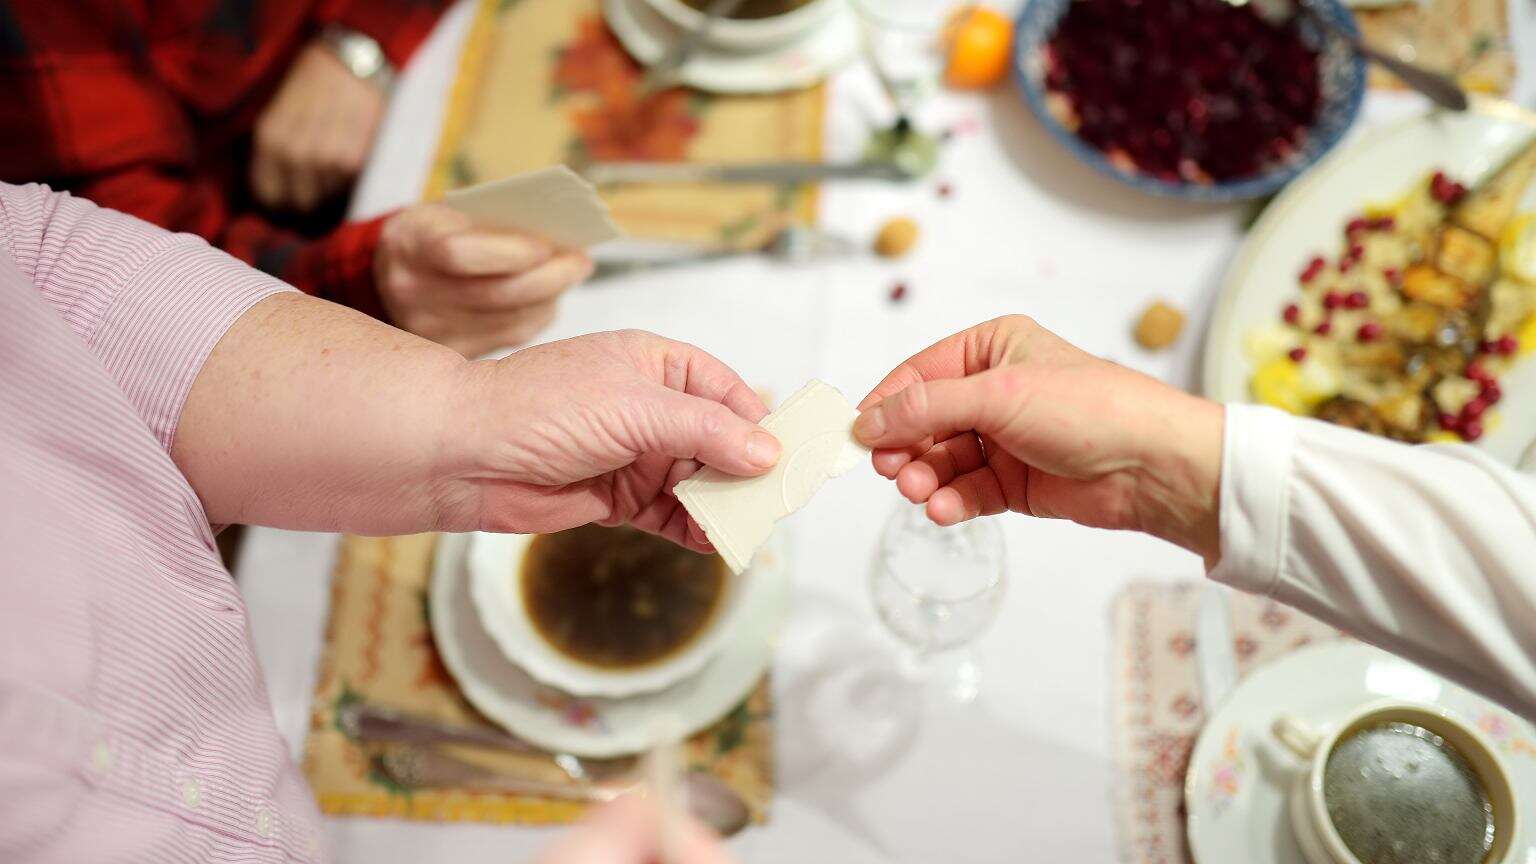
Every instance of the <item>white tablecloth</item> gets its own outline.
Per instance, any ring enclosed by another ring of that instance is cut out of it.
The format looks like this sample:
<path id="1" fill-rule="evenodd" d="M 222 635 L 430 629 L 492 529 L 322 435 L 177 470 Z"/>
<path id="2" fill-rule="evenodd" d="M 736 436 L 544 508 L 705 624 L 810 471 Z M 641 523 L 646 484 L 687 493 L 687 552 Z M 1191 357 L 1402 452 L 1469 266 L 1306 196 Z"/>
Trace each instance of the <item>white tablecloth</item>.
<path id="1" fill-rule="evenodd" d="M 924 706 L 892 669 L 896 646 L 880 633 L 867 594 L 867 573 L 878 527 L 898 501 L 892 486 L 865 469 L 831 484 L 783 529 L 790 533 L 797 598 L 775 658 L 778 793 L 769 825 L 745 832 L 731 844 L 744 862 L 1112 861 L 1117 857 L 1111 814 L 1109 602 L 1132 579 L 1194 580 L 1203 575 L 1196 557 L 1149 538 L 1004 516 L 1010 571 L 1009 597 L 996 624 L 976 644 L 984 677 L 980 699 L 970 706 Z M 923 226 L 920 245 L 902 262 L 864 260 L 793 270 L 747 259 L 603 283 L 570 292 L 548 339 L 623 326 L 645 328 L 703 346 L 781 397 L 817 375 L 859 399 L 894 363 L 949 332 L 999 314 L 1024 312 L 1088 349 L 1182 386 L 1196 386 L 1200 338 L 1220 273 L 1241 239 L 1241 208 L 1187 205 L 1142 197 L 1076 163 L 1030 116 L 1011 86 L 983 95 L 943 95 L 927 107 L 930 124 L 975 120 L 946 150 L 938 176 L 953 186 L 953 196 L 941 199 L 932 184 L 827 186 L 821 210 L 824 225 L 868 237 L 891 215 L 910 214 Z M 238 569 L 278 722 L 297 755 L 303 745 L 336 537 L 264 530 L 251 531 Z M 406 71 L 353 207 L 364 216 L 409 203 L 420 194 L 471 5 L 461 1 Z M 329 839 L 340 862 L 503 862 L 525 859 L 555 831 L 517 826 L 445 825 L 354 818 L 328 820 Z M 834 80 L 828 147 L 831 156 L 853 156 L 868 127 L 889 112 L 866 70 L 854 67 Z M 1129 333 L 1136 314 L 1159 297 L 1187 311 L 1190 325 L 1174 349 L 1155 355 L 1137 348 Z M 1415 98 L 1371 96 L 1371 121 L 1420 109 Z M 1526 58 L 1536 57 L 1530 14 L 1519 1 L 1511 8 Z M 1527 68 L 1516 93 L 1528 104 L 1536 82 Z M 904 303 L 887 299 L 896 279 L 909 285 Z"/>

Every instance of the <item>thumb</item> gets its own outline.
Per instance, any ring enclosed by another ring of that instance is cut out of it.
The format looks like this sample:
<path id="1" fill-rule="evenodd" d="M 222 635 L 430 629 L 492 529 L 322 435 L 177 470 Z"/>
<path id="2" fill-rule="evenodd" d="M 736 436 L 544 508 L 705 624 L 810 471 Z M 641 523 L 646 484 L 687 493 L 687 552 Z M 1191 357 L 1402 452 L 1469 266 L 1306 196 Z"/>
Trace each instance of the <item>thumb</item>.
<path id="1" fill-rule="evenodd" d="M 767 431 L 739 416 L 721 403 L 663 388 L 654 399 L 653 409 L 645 414 L 647 428 L 640 430 L 646 449 L 679 459 L 692 459 L 734 475 L 753 476 L 765 473 L 777 462 L 781 448 L 777 439 Z"/>
<path id="2" fill-rule="evenodd" d="M 854 425 L 855 436 L 868 447 L 886 449 L 904 447 L 929 440 L 942 441 L 967 430 L 991 435 L 1000 432 L 1017 414 L 1021 405 L 1020 382 L 1014 370 L 1002 367 L 962 378 L 916 382 L 885 398 L 862 412 Z"/>

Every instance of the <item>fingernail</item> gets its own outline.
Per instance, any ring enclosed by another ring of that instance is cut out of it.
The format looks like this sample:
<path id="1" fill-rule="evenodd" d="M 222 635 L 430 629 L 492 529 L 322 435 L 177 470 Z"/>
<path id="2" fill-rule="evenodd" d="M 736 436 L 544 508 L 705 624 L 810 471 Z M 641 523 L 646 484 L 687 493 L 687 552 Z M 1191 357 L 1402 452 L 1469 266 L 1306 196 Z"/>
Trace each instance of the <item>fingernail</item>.
<path id="1" fill-rule="evenodd" d="M 750 433 L 746 446 L 745 456 L 749 463 L 760 468 L 770 468 L 778 461 L 781 446 L 775 437 L 764 431 L 759 430 Z"/>
<path id="2" fill-rule="evenodd" d="M 884 432 L 886 424 L 883 414 L 883 408 L 877 405 L 861 414 L 856 420 L 853 429 L 855 436 L 866 443 L 875 443 Z"/>

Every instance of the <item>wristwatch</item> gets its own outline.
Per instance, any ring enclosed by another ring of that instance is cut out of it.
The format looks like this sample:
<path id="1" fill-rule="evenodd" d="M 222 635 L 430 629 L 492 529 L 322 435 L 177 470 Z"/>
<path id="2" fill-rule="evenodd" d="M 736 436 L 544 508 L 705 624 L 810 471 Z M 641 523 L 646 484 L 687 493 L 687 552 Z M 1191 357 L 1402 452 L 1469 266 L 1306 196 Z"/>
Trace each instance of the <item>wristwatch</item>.
<path id="1" fill-rule="evenodd" d="M 321 31 L 321 42 L 356 78 L 374 85 L 387 93 L 393 82 L 395 70 L 376 40 L 362 33 L 340 25 L 330 24 Z"/>

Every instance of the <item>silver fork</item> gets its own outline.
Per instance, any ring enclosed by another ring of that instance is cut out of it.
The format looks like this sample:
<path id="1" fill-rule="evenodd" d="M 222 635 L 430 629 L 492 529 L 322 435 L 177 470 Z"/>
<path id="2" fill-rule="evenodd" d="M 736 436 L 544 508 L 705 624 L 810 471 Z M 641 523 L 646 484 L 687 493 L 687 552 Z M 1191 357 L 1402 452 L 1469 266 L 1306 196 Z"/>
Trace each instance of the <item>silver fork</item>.
<path id="1" fill-rule="evenodd" d="M 805 226 L 792 226 L 779 231 L 760 247 L 680 246 L 681 252 L 664 256 L 619 258 L 605 258 L 598 260 L 590 282 L 617 275 L 717 261 L 756 253 L 776 262 L 793 265 L 850 256 L 860 251 L 861 245 L 846 236 Z"/>

